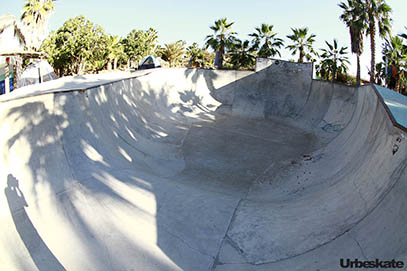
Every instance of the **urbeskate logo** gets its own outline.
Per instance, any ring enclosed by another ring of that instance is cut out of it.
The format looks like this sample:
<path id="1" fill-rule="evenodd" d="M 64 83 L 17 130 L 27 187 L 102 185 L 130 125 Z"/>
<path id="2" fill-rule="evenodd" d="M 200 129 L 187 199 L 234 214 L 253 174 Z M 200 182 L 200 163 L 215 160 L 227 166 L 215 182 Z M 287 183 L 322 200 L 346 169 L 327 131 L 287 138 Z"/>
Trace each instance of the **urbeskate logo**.
<path id="1" fill-rule="evenodd" d="M 394 268 L 398 268 L 400 269 L 404 267 L 404 262 L 402 261 L 396 261 L 394 258 L 390 261 L 384 261 L 377 259 L 374 261 L 361 261 L 358 259 L 351 260 L 349 259 L 340 259 L 340 264 L 341 268 Z"/>

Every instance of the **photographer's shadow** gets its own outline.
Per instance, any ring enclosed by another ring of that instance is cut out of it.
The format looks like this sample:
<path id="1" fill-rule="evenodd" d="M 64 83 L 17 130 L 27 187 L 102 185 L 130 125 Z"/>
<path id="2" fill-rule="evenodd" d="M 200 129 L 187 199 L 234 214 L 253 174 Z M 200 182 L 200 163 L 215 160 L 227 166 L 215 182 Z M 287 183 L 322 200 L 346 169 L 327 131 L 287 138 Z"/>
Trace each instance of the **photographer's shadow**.
<path id="1" fill-rule="evenodd" d="M 55 256 L 53 254 L 44 242 L 32 223 L 25 209 L 28 205 L 22 192 L 19 187 L 19 182 L 13 175 L 9 174 L 7 178 L 7 186 L 5 189 L 5 193 L 16 230 L 28 251 L 37 268 L 41 271 L 50 270 L 61 271 L 65 269 Z"/>

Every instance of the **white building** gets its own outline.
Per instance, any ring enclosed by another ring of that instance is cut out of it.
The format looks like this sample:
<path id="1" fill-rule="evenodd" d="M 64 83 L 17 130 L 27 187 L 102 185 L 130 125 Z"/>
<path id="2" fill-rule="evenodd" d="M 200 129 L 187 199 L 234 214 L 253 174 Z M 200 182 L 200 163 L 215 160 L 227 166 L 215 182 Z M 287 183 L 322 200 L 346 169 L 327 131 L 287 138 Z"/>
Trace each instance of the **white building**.
<path id="1" fill-rule="evenodd" d="M 22 28 L 19 22 L 16 17 L 10 14 L 0 15 L 0 54 L 19 51 L 24 51 L 25 42 L 25 37 L 23 33 Z M 22 72 L 17 68 L 21 66 L 22 61 L 21 57 L 15 56 L 7 57 L 5 56 L 0 56 L 0 94 L 4 94 L 5 89 L 8 84 L 4 79 L 11 77 L 15 77 L 15 73 Z M 9 69 L 10 75 L 6 76 L 6 59 L 8 58 L 10 64 Z M 13 88 L 13 81 L 11 80 L 10 88 Z"/>

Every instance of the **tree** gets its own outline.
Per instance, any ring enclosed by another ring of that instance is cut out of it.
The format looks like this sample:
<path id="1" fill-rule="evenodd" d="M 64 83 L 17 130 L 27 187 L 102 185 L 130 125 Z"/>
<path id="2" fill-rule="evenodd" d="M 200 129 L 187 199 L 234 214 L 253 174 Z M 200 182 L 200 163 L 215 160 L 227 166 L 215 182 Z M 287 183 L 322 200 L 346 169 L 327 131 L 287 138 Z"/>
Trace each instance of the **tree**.
<path id="1" fill-rule="evenodd" d="M 45 36 L 49 17 L 54 10 L 54 0 L 27 0 L 23 8 L 23 12 L 21 16 L 22 21 L 26 27 L 29 37 L 27 40 L 27 47 L 37 50 L 40 47 L 41 43 Z"/>
<path id="2" fill-rule="evenodd" d="M 253 53 L 254 51 L 253 47 L 251 47 L 249 42 L 248 40 L 244 41 L 242 41 L 238 39 L 236 39 L 232 46 L 229 55 L 230 53 L 230 58 L 229 62 L 236 68 L 253 68 L 255 63 L 256 59 Z"/>
<path id="3" fill-rule="evenodd" d="M 370 78 L 370 82 L 373 83 L 375 82 L 374 78 L 375 74 L 375 45 L 376 27 L 376 23 L 378 26 L 380 38 L 385 38 L 387 34 L 391 34 L 391 26 L 390 22 L 391 22 L 390 16 L 391 10 L 390 6 L 387 5 L 384 0 L 365 0 L 364 5 L 365 3 L 365 11 L 367 14 L 368 26 L 367 33 L 370 37 L 371 51 L 371 59 Z"/>
<path id="4" fill-rule="evenodd" d="M 189 64 L 188 62 L 189 67 L 198 68 L 202 68 L 206 67 L 213 66 L 214 62 L 214 54 L 209 52 L 206 50 L 199 47 L 197 43 L 193 43 L 192 45 L 187 48 L 187 55 L 189 59 Z"/>
<path id="5" fill-rule="evenodd" d="M 376 62 L 375 73 L 376 71 L 375 78 L 375 84 L 380 85 L 384 85 L 388 80 L 385 65 L 385 61 L 377 63 Z M 383 55 L 383 57 L 383 61 L 385 58 Z"/>
<path id="6" fill-rule="evenodd" d="M 259 57 L 265 58 L 272 57 L 278 55 L 281 57 L 279 50 L 283 45 L 283 40 L 276 37 L 277 33 L 273 32 L 273 25 L 262 24 L 260 27 L 255 28 L 256 32 L 248 35 L 253 37 L 252 43 L 255 50 L 258 50 L 257 55 Z"/>
<path id="7" fill-rule="evenodd" d="M 182 63 L 184 59 L 184 57 L 186 53 L 185 46 L 185 42 L 181 40 L 178 41 L 173 43 L 167 44 L 164 45 L 164 47 L 161 52 L 161 58 L 166 61 L 169 62 L 169 66 L 172 67 L 180 66 Z"/>
<path id="8" fill-rule="evenodd" d="M 107 50 L 109 37 L 104 32 L 102 28 L 98 25 L 94 24 L 83 16 L 79 16 L 65 22 L 56 32 L 52 32 L 48 38 L 44 42 L 41 48 L 49 57 L 50 62 L 60 75 L 82 74 L 86 72 L 96 72 L 104 68 L 107 64 L 109 51 Z"/>
<path id="9" fill-rule="evenodd" d="M 401 83 L 404 79 L 406 71 L 407 63 L 407 46 L 403 44 L 402 35 L 399 36 L 395 36 L 386 41 L 389 46 L 384 47 L 383 52 L 384 56 L 387 58 L 387 62 L 391 71 L 392 71 L 388 86 L 398 92 L 400 92 L 401 88 Z"/>
<path id="10" fill-rule="evenodd" d="M 360 56 L 363 52 L 363 35 L 368 27 L 366 23 L 367 18 L 362 0 L 348 0 L 347 3 L 342 2 L 338 5 L 343 9 L 343 13 L 340 18 L 349 28 L 350 35 L 351 41 L 351 51 L 356 54 L 357 58 L 357 69 L 356 82 L 359 87 L 360 83 Z"/>
<path id="11" fill-rule="evenodd" d="M 347 47 L 338 47 L 337 40 L 333 39 L 333 45 L 326 41 L 324 42 L 328 45 L 328 49 L 321 49 L 322 52 L 321 57 L 321 61 L 319 65 L 317 65 L 317 73 L 323 78 L 328 80 L 337 81 L 340 76 L 345 75 L 348 68 L 347 66 L 349 63 L 346 50 L 347 50 Z"/>
<path id="12" fill-rule="evenodd" d="M 158 34 L 156 30 L 150 27 L 147 31 L 139 30 L 132 30 L 122 42 L 124 47 L 124 51 L 130 61 L 134 61 L 138 63 L 140 61 L 145 57 L 154 54 L 157 47 Z"/>
<path id="13" fill-rule="evenodd" d="M 401 83 L 400 81 L 402 88 L 401 86 L 400 92 L 405 95 L 407 95 L 406 90 L 407 92 L 407 45 L 406 43 L 405 45 L 403 41 L 403 48 L 405 58 L 404 59 L 403 72 L 402 70 L 403 74 L 401 77 Z M 403 33 L 399 35 L 399 37 L 403 38 L 404 41 L 407 41 L 407 33 Z M 407 32 L 407 27 L 405 27 L 405 28 Z"/>
<path id="14" fill-rule="evenodd" d="M 118 36 L 109 36 L 111 35 L 107 36 L 107 40 L 106 45 L 108 65 L 108 69 L 109 71 L 112 67 L 112 63 L 113 65 L 113 69 L 117 69 L 117 66 L 119 59 L 126 59 L 126 55 L 124 52 L 124 47 L 121 43 L 121 41 Z"/>
<path id="15" fill-rule="evenodd" d="M 206 36 L 206 48 L 211 47 L 217 54 L 217 66 L 222 69 L 223 65 L 223 62 L 226 51 L 230 46 L 233 42 L 234 36 L 237 33 L 230 30 L 234 22 L 229 23 L 226 18 L 218 19 L 213 26 L 209 28 L 215 32 L 211 35 Z"/>
<path id="16" fill-rule="evenodd" d="M 308 28 L 306 27 L 303 28 L 292 28 L 290 29 L 294 32 L 293 33 L 292 35 L 287 35 L 287 39 L 288 38 L 294 43 L 291 45 L 287 45 L 289 46 L 285 47 L 292 51 L 292 55 L 299 53 L 299 57 L 298 61 L 299 63 L 303 63 L 304 59 L 304 57 L 309 61 L 313 60 L 312 54 L 317 55 L 312 46 L 312 45 L 315 41 L 316 34 L 310 34 L 308 37 Z"/>

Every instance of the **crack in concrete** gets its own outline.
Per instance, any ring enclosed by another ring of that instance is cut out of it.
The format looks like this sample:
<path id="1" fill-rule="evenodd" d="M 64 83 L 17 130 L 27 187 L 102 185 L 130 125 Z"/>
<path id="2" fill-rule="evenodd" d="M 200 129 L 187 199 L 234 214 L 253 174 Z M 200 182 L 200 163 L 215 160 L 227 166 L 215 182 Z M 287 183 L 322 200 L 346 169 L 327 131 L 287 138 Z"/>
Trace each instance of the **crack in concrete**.
<path id="1" fill-rule="evenodd" d="M 215 258 L 214 259 L 212 266 L 210 270 L 213 271 L 215 270 L 216 266 L 220 264 L 219 257 L 221 250 L 224 245 L 225 241 L 228 239 L 230 239 L 227 235 L 231 227 L 231 226 L 235 219 L 237 211 L 243 199 L 240 199 L 237 203 L 232 215 L 228 226 L 225 232 L 225 234 L 222 240 Z"/>
<path id="2" fill-rule="evenodd" d="M 356 238 L 351 236 L 350 238 L 354 240 L 359 248 L 361 252 L 363 257 L 364 257 L 365 260 L 368 260 L 367 256 L 366 256 L 362 247 L 359 242 Z"/>
<path id="3" fill-rule="evenodd" d="M 247 190 L 246 194 L 239 200 L 235 208 L 231 219 L 225 234 L 224 238 L 223 238 L 217 254 L 211 269 L 212 271 L 215 270 L 215 269 L 217 265 L 220 265 L 225 264 L 219 261 L 219 255 L 222 248 L 223 248 L 226 241 L 241 255 L 244 256 L 244 251 L 239 247 L 237 243 L 232 240 L 228 235 L 228 233 L 236 217 L 236 215 L 237 211 L 243 200 L 247 200 L 247 198 L 253 184 L 262 177 L 274 166 L 274 162 L 273 162 L 268 166 L 254 179 L 252 183 Z M 246 264 L 255 265 L 247 262 L 247 260 L 245 264 Z"/>
<path id="4" fill-rule="evenodd" d="M 365 208 L 366 213 L 368 210 L 368 204 L 362 193 L 362 192 L 358 186 L 356 184 L 354 180 L 352 183 L 355 189 L 359 195 L 364 204 Z"/>
<path id="5" fill-rule="evenodd" d="M 342 233 L 337 236 L 331 240 L 327 242 L 317 246 L 311 249 L 301 253 L 291 256 L 284 258 L 279 259 L 272 261 L 263 262 L 259 263 L 246 263 L 255 266 L 259 266 L 268 264 L 275 263 L 292 259 L 299 256 L 309 253 L 332 242 L 348 233 L 352 228 L 349 228 Z"/>

